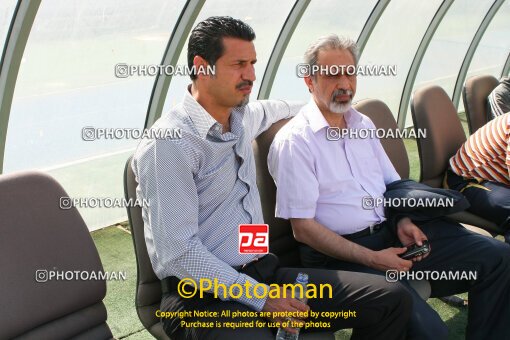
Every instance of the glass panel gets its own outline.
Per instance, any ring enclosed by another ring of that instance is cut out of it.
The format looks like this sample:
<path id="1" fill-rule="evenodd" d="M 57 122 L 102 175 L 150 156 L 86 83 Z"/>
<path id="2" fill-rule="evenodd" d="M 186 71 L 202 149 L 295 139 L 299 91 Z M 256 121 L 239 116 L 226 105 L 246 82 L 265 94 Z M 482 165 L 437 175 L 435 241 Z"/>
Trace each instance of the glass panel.
<path id="1" fill-rule="evenodd" d="M 302 17 L 289 43 L 279 66 L 270 94 L 270 98 L 305 101 L 309 100 L 310 95 L 302 79 L 297 77 L 296 72 L 296 65 L 303 62 L 303 56 L 306 49 L 311 43 L 321 36 L 326 35 L 333 32 L 339 35 L 344 35 L 356 40 L 363 29 L 365 23 L 377 1 L 373 0 L 351 1 L 341 0 L 325 0 L 323 1 L 311 1 L 308 7 Z"/>
<path id="2" fill-rule="evenodd" d="M 123 197 L 122 173 L 125 161 L 139 142 L 126 133 L 117 135 L 118 139 L 99 138 L 93 141 L 87 141 L 82 136 L 83 128 L 89 126 L 97 128 L 143 128 L 149 98 L 154 80 L 153 76 L 138 75 L 125 78 L 117 78 L 114 72 L 115 64 L 122 63 L 137 65 L 158 64 L 185 0 L 158 0 L 149 2 L 108 0 L 97 2 L 85 2 L 77 0 L 50 0 L 41 2 L 22 60 L 15 91 L 8 129 L 5 154 L 5 172 L 27 169 L 41 169 L 56 177 L 72 197 Z M 125 208 L 79 209 L 90 229 L 100 228 L 127 218 Z"/>
<path id="3" fill-rule="evenodd" d="M 0 2 L 0 57 L 1 59 L 1 54 L 3 50 L 8 31 L 13 15 L 17 2 L 16 0 L 4 0 Z"/>
<path id="4" fill-rule="evenodd" d="M 510 49 L 510 27 L 508 19 L 510 16 L 510 1 L 506 1 L 500 8 L 492 20 L 480 42 L 474 55 L 466 79 L 472 76 L 486 74 L 492 75 L 499 79 L 504 64 L 508 56 Z"/>
<path id="5" fill-rule="evenodd" d="M 240 1 L 228 0 L 217 0 L 213 1 L 207 1 L 192 27 L 195 27 L 197 23 L 211 16 L 230 16 L 242 20 L 251 26 L 255 32 L 257 37 L 254 42 L 257 53 L 257 62 L 255 66 L 255 71 L 257 79 L 254 84 L 250 98 L 252 100 L 256 99 L 262 77 L 264 73 L 266 65 L 278 36 L 285 21 L 294 3 L 294 0 L 272 1 L 269 7 L 267 0 Z M 179 76 L 172 79 L 164 106 L 163 112 L 167 112 L 173 106 L 181 101 L 185 92 L 187 85 L 191 83 L 189 77 Z M 187 42 L 179 58 L 178 65 L 186 65 Z"/>
<path id="6" fill-rule="evenodd" d="M 419 68 L 413 90 L 428 85 L 433 84 L 442 86 L 451 98 L 460 67 L 474 35 L 493 2 L 492 0 L 482 0 L 475 2 L 467 0 L 457 0 L 452 4 L 435 33 L 430 43 Z M 409 108 L 406 121 L 406 126 L 412 125 L 412 120 Z"/>
<path id="7" fill-rule="evenodd" d="M 422 38 L 433 17 L 442 1 L 438 0 L 417 2 L 417 1 L 398 0 L 390 2 L 371 35 L 360 60 L 360 65 L 380 66 L 381 74 L 373 76 L 358 76 L 357 99 L 370 98 L 380 99 L 386 103 L 396 118 L 405 81 L 414 56 Z M 386 69 L 388 75 L 381 73 Z M 396 70 L 396 74 L 392 74 L 391 70 Z"/>

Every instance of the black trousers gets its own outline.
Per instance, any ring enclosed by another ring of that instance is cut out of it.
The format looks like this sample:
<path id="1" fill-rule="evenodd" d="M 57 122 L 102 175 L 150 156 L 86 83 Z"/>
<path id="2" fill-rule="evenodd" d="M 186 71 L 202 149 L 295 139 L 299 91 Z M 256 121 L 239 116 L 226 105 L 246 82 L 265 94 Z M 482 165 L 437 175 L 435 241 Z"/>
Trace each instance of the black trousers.
<path id="1" fill-rule="evenodd" d="M 413 265 L 412 271 L 477 271 L 477 281 L 458 280 L 454 281 L 443 280 L 431 281 L 431 297 L 440 297 L 469 291 L 469 300 L 468 323 L 466 331 L 466 339 L 510 339 L 510 246 L 503 242 L 471 232 L 457 223 L 446 220 L 437 220 L 418 225 L 428 238 L 431 246 L 431 252 L 427 258 Z M 446 326 L 439 316 L 413 289 L 408 286 L 413 298 L 413 308 L 407 336 L 412 339 L 444 339 L 448 336 Z M 385 275 L 385 273 L 358 264 L 342 261 L 328 257 L 308 247 L 304 246 L 301 252 L 302 260 L 305 265 L 337 270 L 347 270 Z M 380 250 L 393 246 L 401 246 L 396 236 L 387 227 L 383 227 L 378 233 L 353 240 L 353 242 L 374 250 Z"/>
<path id="2" fill-rule="evenodd" d="M 312 311 L 356 311 L 356 317 L 332 319 L 314 319 L 313 321 L 331 322 L 331 329 L 322 328 L 304 329 L 300 332 L 330 332 L 346 328 L 353 328 L 352 339 L 405 339 L 408 320 L 412 306 L 411 296 L 407 289 L 400 284 L 388 283 L 381 275 L 302 268 L 278 268 L 274 277 L 274 283 L 294 283 L 299 272 L 306 272 L 309 276 L 309 282 L 317 285 L 330 283 L 333 288 L 332 298 L 311 299 L 307 302 Z M 162 318 L 163 326 L 170 339 L 242 339 L 267 340 L 275 338 L 275 329 L 263 328 L 197 328 L 184 328 L 180 326 L 181 319 L 176 318 L 172 319 Z M 183 299 L 178 293 L 171 293 L 163 296 L 161 304 L 161 311 L 191 311 L 196 310 L 221 312 L 225 310 L 238 311 L 250 311 L 249 307 L 235 301 L 222 301 L 208 294 L 202 298 Z M 216 319 L 221 322 L 251 321 L 256 320 L 263 322 L 269 321 L 261 318 L 240 318 L 234 319 L 227 317 Z M 211 318 L 192 317 L 185 320 L 192 321 L 200 320 L 206 322 L 211 321 Z"/>
<path id="3" fill-rule="evenodd" d="M 472 205 L 468 210 L 474 214 L 484 218 L 498 225 L 501 234 L 505 235 L 506 242 L 510 242 L 510 235 L 506 235 L 510 230 L 510 187 L 501 183 L 486 181 L 479 183 L 475 180 L 469 180 L 457 175 L 452 170 L 447 170 L 446 181 L 450 189 L 461 191 Z"/>

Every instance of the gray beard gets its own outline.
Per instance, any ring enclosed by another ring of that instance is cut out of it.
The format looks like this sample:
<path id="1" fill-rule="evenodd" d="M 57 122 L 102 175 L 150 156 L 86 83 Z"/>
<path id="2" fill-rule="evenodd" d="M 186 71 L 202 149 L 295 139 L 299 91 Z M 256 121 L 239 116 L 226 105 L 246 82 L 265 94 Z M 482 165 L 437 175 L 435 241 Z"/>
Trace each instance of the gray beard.
<path id="1" fill-rule="evenodd" d="M 345 104 L 341 104 L 333 102 L 330 102 L 329 106 L 329 110 L 334 113 L 342 114 L 347 112 L 351 107 L 351 105 L 352 101 L 349 101 L 349 102 Z"/>

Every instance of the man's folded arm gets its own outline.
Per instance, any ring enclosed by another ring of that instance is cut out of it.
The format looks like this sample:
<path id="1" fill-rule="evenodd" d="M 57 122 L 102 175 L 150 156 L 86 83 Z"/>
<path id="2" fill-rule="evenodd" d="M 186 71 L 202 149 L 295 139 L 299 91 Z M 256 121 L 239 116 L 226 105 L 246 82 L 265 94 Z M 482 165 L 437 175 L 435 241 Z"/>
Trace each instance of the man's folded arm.
<path id="1" fill-rule="evenodd" d="M 276 100 L 262 100 L 249 103 L 248 106 L 249 110 L 245 114 L 245 128 L 250 129 L 251 135 L 251 139 L 255 139 L 262 133 L 268 129 L 271 125 L 280 120 L 294 117 L 304 105 L 304 103 L 299 102 Z"/>
<path id="2" fill-rule="evenodd" d="M 180 278 L 192 278 L 199 285 L 199 280 L 207 279 L 213 282 L 217 279 L 218 284 L 224 284 L 228 288 L 234 284 L 240 284 L 243 288 L 247 281 L 252 284 L 249 294 L 252 298 L 247 297 L 246 291 L 237 299 L 224 298 L 223 290 L 219 289 L 219 298 L 223 300 L 235 300 L 259 311 L 263 308 L 266 299 L 253 297 L 253 288 L 258 282 L 252 278 L 235 270 L 229 265 L 212 254 L 203 244 L 198 236 L 198 197 L 197 190 L 193 177 L 191 157 L 186 156 L 183 148 L 174 141 L 165 141 L 161 140 L 155 142 L 140 158 L 135 166 L 138 170 L 137 179 L 144 198 L 149 200 L 148 218 L 152 232 L 153 242 L 158 263 L 163 268 L 164 276 L 176 276 Z M 263 290 L 259 286 L 258 296 L 262 296 Z M 193 153 L 188 149 L 186 152 Z M 237 290 L 234 295 L 238 296 Z"/>
<path id="3" fill-rule="evenodd" d="M 312 218 L 307 219 L 291 218 L 290 221 L 296 240 L 309 246 L 328 256 L 341 260 L 361 264 L 369 267 L 373 267 L 372 259 L 373 251 L 348 240 L 327 228 Z"/>

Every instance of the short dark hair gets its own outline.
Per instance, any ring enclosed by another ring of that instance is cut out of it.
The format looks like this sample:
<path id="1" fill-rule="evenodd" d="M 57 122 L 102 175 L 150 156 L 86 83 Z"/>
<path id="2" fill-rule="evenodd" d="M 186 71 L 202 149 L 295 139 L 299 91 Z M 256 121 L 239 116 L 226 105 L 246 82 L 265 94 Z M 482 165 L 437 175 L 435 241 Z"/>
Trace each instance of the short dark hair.
<path id="1" fill-rule="evenodd" d="M 217 60 L 221 57 L 224 51 L 223 38 L 228 37 L 236 38 L 248 41 L 253 41 L 256 37 L 252 28 L 247 24 L 237 19 L 227 16 L 213 16 L 201 21 L 192 31 L 188 43 L 187 57 L 189 70 L 192 70 L 194 57 L 197 55 L 205 59 L 211 66 L 215 64 Z M 198 77 L 192 71 L 190 76 L 193 81 Z"/>

